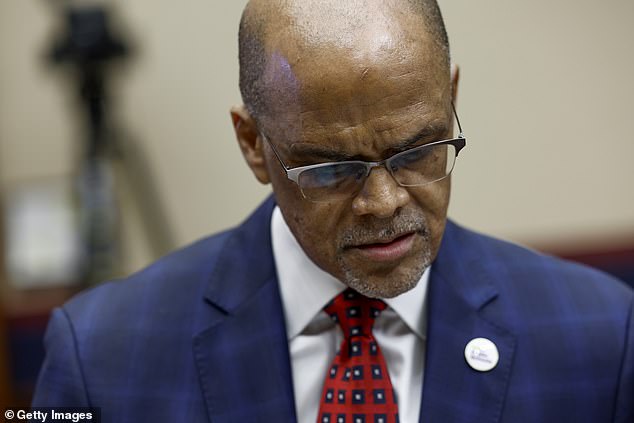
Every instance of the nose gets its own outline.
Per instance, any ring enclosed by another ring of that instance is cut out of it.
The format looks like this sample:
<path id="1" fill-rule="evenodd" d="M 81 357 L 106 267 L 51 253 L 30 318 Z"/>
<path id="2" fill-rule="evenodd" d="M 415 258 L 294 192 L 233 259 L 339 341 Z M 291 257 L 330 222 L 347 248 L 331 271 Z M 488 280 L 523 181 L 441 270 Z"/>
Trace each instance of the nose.
<path id="1" fill-rule="evenodd" d="M 353 200 L 352 204 L 353 214 L 360 216 L 369 214 L 379 218 L 385 218 L 393 216 L 396 211 L 407 204 L 410 200 L 410 196 L 406 188 L 399 185 L 384 167 L 377 167 L 372 169 L 366 180 L 362 189 Z"/>

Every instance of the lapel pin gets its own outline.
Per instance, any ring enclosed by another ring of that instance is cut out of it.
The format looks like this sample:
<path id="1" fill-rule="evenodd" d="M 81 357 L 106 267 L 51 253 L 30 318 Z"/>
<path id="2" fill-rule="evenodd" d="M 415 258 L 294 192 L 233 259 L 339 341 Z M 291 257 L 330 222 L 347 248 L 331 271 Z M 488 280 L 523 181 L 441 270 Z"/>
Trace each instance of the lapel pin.
<path id="1" fill-rule="evenodd" d="M 495 344 L 487 338 L 475 338 L 466 345 L 464 353 L 465 354 L 465 358 L 470 367 L 479 372 L 487 372 L 495 368 L 499 361 L 499 353 Z"/>

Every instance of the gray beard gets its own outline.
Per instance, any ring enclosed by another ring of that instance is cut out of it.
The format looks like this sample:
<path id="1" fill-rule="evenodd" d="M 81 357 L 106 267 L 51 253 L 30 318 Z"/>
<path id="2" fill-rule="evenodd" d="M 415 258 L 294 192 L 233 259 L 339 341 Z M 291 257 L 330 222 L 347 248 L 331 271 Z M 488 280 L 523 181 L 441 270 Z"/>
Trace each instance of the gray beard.
<path id="1" fill-rule="evenodd" d="M 424 239 L 426 247 L 422 252 L 415 265 L 400 274 L 398 278 L 387 278 L 380 281 L 380 283 L 373 283 L 363 272 L 349 266 L 344 259 L 340 256 L 338 260 L 343 276 L 342 282 L 365 296 L 373 298 L 392 298 L 404 293 L 412 289 L 417 285 L 427 268 L 431 265 L 432 255 L 429 246 L 429 237 L 425 236 Z"/>
<path id="2" fill-rule="evenodd" d="M 416 286 L 425 271 L 431 264 L 432 259 L 430 233 L 428 225 L 424 214 L 416 212 L 402 210 L 386 225 L 386 221 L 376 220 L 368 220 L 366 224 L 351 228 L 343 233 L 340 238 L 338 244 L 340 253 L 347 247 L 370 242 L 378 238 L 392 237 L 399 234 L 410 232 L 415 232 L 423 238 L 424 247 L 413 267 L 404 271 L 400 269 L 399 278 L 382 279 L 380 283 L 370 281 L 367 275 L 362 270 L 351 267 L 346 261 L 343 254 L 339 254 L 337 260 L 343 276 L 342 282 L 365 296 L 376 298 L 392 298 L 410 290 Z"/>

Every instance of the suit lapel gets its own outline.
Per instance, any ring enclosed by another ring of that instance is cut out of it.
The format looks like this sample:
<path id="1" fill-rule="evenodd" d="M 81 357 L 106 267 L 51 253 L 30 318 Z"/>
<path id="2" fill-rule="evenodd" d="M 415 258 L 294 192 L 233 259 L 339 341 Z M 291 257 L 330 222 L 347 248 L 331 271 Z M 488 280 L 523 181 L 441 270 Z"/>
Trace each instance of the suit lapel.
<path id="1" fill-rule="evenodd" d="M 288 346 L 283 313 L 270 242 L 270 218 L 274 203 L 270 198 L 243 225 L 232 232 L 227 239 L 222 253 L 218 258 L 205 296 L 212 310 L 209 327 L 194 337 L 194 354 L 210 419 L 213 423 L 255 421 L 267 422 L 278 421 L 291 422 L 296 421 Z"/>
<path id="2" fill-rule="evenodd" d="M 420 422 L 469 422 L 473 421 L 493 423 L 500 420 L 510 376 L 515 346 L 515 337 L 498 324 L 499 316 L 495 318 L 497 292 L 486 269 L 478 247 L 467 232 L 448 222 L 441 249 L 432 269 L 429 292 L 427 351 Z M 496 345 L 500 356 L 499 363 L 493 370 L 484 373 L 473 370 L 467 363 L 464 354 L 466 343 L 475 338 L 487 338 Z"/>
<path id="3" fill-rule="evenodd" d="M 283 313 L 271 247 L 270 232 L 270 217 L 275 204 L 270 198 L 243 225 L 232 232 L 226 240 L 223 252 L 217 259 L 205 297 L 210 309 L 209 326 L 193 338 L 194 354 L 210 420 L 215 423 L 251 421 L 255 422 L 296 421 L 289 353 Z M 495 316 L 497 291 L 491 282 L 492 276 L 486 269 L 471 235 L 448 221 L 440 253 L 433 267 L 429 290 L 427 345 L 425 375 L 421 408 L 421 423 L 477 421 L 494 423 L 500 420 L 510 376 L 515 344 L 515 337 L 495 322 L 501 319 Z M 481 373 L 470 368 L 464 357 L 464 348 L 470 340 L 478 337 L 489 338 L 499 349 L 500 361 L 493 371 Z"/>

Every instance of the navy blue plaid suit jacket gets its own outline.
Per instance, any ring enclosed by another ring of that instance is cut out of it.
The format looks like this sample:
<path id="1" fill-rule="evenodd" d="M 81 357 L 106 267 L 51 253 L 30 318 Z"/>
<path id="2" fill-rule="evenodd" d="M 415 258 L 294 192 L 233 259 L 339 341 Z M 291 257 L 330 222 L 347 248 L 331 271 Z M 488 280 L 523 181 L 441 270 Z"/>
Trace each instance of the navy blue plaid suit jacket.
<path id="1" fill-rule="evenodd" d="M 33 406 L 100 406 L 106 422 L 292 422 L 296 420 L 287 340 L 270 239 L 270 216 L 275 203 L 270 199 L 240 227 L 208 238 L 170 255 L 124 281 L 105 284 L 79 296 L 53 313 L 46 338 L 47 352 Z M 604 274 L 467 231 L 449 222 L 430 280 L 428 334 L 421 418 L 426 423 L 481 422 L 493 423 L 634 422 L 634 353 L 633 294 L 628 288 Z M 499 348 L 500 363 L 489 373 L 473 372 L 462 355 L 467 341 L 477 337 L 490 338 Z"/>

